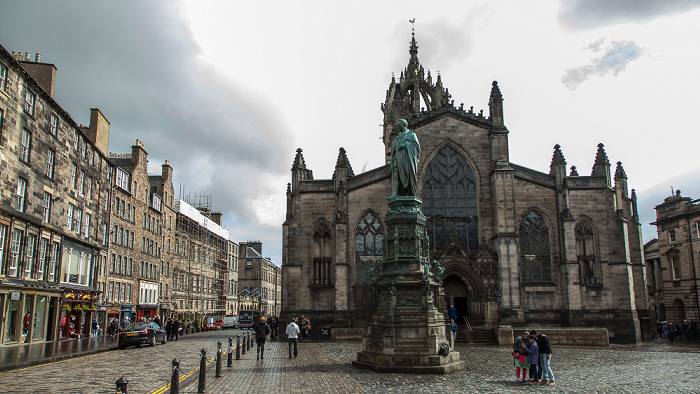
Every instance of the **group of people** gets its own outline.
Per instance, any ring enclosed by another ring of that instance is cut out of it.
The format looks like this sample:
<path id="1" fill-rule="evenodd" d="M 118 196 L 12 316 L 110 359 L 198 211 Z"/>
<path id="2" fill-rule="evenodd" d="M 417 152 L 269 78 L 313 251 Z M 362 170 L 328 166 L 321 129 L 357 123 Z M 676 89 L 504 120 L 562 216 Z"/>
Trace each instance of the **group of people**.
<path id="1" fill-rule="evenodd" d="M 529 332 L 526 331 L 514 341 L 512 355 L 514 358 L 514 365 L 516 369 L 516 381 L 525 383 L 536 384 L 538 383 L 552 385 L 556 384 L 550 365 L 552 350 L 549 339 L 546 335 L 539 333 L 536 329 Z M 522 370 L 522 379 L 519 375 Z"/>
<path id="2" fill-rule="evenodd" d="M 298 343 L 299 339 L 308 339 L 308 331 L 311 326 L 309 318 L 303 316 L 300 318 L 292 317 L 286 328 L 285 333 L 287 335 L 289 347 L 289 359 L 298 357 Z M 255 324 L 253 328 L 255 335 L 257 347 L 257 360 L 264 360 L 265 343 L 268 337 L 277 338 L 278 319 L 275 317 L 271 317 L 268 322 L 265 317 L 261 317 Z M 302 324 L 304 328 L 299 328 Z"/>
<path id="3" fill-rule="evenodd" d="M 165 328 L 167 335 L 168 340 L 179 340 L 179 333 L 180 323 L 178 319 L 176 318 L 174 319 L 170 317 L 166 320 Z"/>
<path id="4" fill-rule="evenodd" d="M 684 320 L 682 325 L 674 324 L 673 322 L 667 321 L 662 322 L 658 321 L 656 323 L 657 329 L 657 333 L 659 338 L 668 338 L 672 344 L 676 339 L 683 337 L 686 342 L 688 340 L 692 333 L 693 328 L 691 322 L 687 320 Z"/>

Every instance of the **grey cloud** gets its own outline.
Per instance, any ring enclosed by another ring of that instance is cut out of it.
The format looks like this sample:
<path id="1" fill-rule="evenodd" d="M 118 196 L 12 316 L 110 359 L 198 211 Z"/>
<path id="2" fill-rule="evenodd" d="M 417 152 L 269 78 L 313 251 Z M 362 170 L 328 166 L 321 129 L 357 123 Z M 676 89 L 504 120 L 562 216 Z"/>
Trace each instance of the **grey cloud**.
<path id="1" fill-rule="evenodd" d="M 603 43 L 604 43 L 604 38 L 602 38 L 588 45 L 585 49 L 590 50 L 593 52 L 599 52 Z"/>
<path id="2" fill-rule="evenodd" d="M 559 20 L 564 26 L 587 28 L 616 23 L 629 22 L 645 22 L 661 16 L 684 13 L 700 7 L 700 2 L 695 0 L 577 0 L 560 0 Z"/>
<path id="3" fill-rule="evenodd" d="M 111 123 L 109 150 L 126 154 L 137 138 L 144 142 L 151 162 L 158 167 L 166 158 L 173 164 L 176 190 L 181 182 L 189 192 L 212 194 L 214 209 L 224 210 L 226 222 L 254 231 L 257 226 L 254 215 L 247 209 L 246 202 L 258 195 L 269 193 L 268 186 L 260 183 L 260 173 L 287 173 L 290 155 L 283 144 L 291 139 L 273 104 L 255 99 L 255 93 L 225 82 L 217 72 L 194 63 L 200 50 L 174 11 L 175 5 L 170 1 L 74 2 L 47 1 L 7 2 L 0 14 L 0 43 L 8 49 L 42 53 L 42 61 L 55 64 L 57 68 L 56 99 L 79 123 L 89 123 L 89 108 L 99 106 Z"/>
<path id="4" fill-rule="evenodd" d="M 616 76 L 625 69 L 630 62 L 640 57 L 643 51 L 634 41 L 613 41 L 602 56 L 593 59 L 590 64 L 566 70 L 561 82 L 571 90 L 575 90 L 579 85 L 594 76 L 602 76 L 609 74 Z"/>

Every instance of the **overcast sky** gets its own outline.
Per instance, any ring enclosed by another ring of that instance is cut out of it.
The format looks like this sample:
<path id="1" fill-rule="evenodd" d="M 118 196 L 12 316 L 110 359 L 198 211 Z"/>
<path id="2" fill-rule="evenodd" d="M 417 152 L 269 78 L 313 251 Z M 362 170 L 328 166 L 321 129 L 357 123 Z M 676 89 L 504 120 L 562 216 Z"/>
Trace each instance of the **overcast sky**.
<path id="1" fill-rule="evenodd" d="M 421 63 L 434 74 L 439 71 L 456 104 L 487 110 L 491 82 L 497 79 L 504 97 L 504 118 L 509 131 L 511 162 L 548 173 L 554 144 L 560 144 L 568 165 L 576 165 L 581 176 L 590 174 L 598 143 L 603 142 L 612 165 L 621 160 L 629 179 L 629 187 L 637 190 L 645 242 L 655 237 L 653 208 L 671 193 L 671 186 L 694 198 L 700 198 L 699 128 L 697 118 L 700 87 L 700 2 L 693 0 L 625 0 L 473 1 L 465 2 L 387 1 L 319 2 L 277 1 L 36 1 L 4 1 L 0 10 L 0 43 L 10 51 L 42 53 L 42 60 L 58 67 L 55 97 L 78 123 L 89 124 L 89 108 L 99 107 L 111 123 L 109 151 L 127 154 L 137 138 L 143 141 L 150 157 L 149 170 L 156 173 L 167 158 L 174 168 L 176 195 L 182 184 L 186 194 L 204 193 L 212 196 L 214 209 L 224 212 L 224 223 L 235 241 L 262 240 L 264 255 L 281 264 L 281 227 L 286 209 L 285 194 L 295 150 L 300 147 L 316 179 L 331 178 L 339 148 L 344 147 L 356 174 L 383 165 L 382 114 L 380 109 L 392 76 L 406 67 L 413 17 Z"/>

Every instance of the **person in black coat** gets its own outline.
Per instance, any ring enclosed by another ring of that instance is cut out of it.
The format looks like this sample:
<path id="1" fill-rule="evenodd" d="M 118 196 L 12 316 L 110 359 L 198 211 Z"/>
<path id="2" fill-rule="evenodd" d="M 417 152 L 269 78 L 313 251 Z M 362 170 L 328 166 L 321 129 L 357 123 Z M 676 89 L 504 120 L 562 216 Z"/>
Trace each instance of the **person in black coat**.
<path id="1" fill-rule="evenodd" d="M 264 359 L 264 348 L 267 336 L 270 334 L 270 329 L 265 321 L 265 317 L 261 317 L 259 321 L 255 324 L 254 329 L 256 335 L 257 351 L 257 360 Z"/>

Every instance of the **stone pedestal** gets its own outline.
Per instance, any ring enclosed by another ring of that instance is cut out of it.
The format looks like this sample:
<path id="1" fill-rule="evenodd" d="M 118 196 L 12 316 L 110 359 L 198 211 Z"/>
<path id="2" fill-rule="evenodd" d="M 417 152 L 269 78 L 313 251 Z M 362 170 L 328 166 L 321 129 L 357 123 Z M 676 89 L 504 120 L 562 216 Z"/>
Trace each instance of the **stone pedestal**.
<path id="1" fill-rule="evenodd" d="M 444 296 L 441 284 L 442 270 L 440 266 L 429 261 L 429 242 L 425 229 L 425 217 L 420 210 L 421 201 L 414 197 L 398 197 L 389 201 L 390 210 L 385 219 L 387 230 L 384 241 L 384 261 L 371 269 L 372 284 L 370 301 L 372 314 L 363 337 L 363 350 L 358 353 L 354 366 L 384 372 L 444 374 L 465 368 L 465 363 L 460 361 L 458 352 L 450 352 L 445 355 L 438 355 L 442 342 L 449 346 L 448 330 L 443 313 L 439 311 L 440 299 Z"/>

